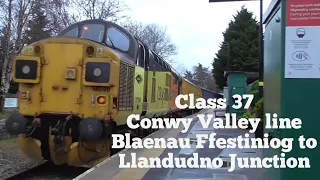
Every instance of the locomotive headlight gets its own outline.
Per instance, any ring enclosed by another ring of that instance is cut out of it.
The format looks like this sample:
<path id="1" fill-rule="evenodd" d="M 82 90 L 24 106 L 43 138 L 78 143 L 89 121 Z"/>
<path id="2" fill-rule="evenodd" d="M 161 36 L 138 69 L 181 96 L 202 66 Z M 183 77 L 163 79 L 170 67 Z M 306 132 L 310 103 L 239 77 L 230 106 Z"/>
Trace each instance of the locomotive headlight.
<path id="1" fill-rule="evenodd" d="M 96 78 L 97 77 L 101 76 L 102 72 L 100 68 L 96 68 L 93 70 L 93 74 Z"/>
<path id="2" fill-rule="evenodd" d="M 66 79 L 75 79 L 76 77 L 76 70 L 71 68 L 69 69 L 67 69 L 66 74 Z"/>
<path id="3" fill-rule="evenodd" d="M 14 77 L 15 81 L 17 81 L 25 83 L 37 83 L 39 79 L 40 74 L 39 71 L 40 70 L 38 66 L 39 66 L 40 62 L 36 60 L 28 57 L 20 57 L 14 61 Z"/>
<path id="4" fill-rule="evenodd" d="M 110 78 L 110 64 L 106 62 L 87 62 L 84 67 L 85 69 L 84 79 L 84 83 L 85 85 L 96 86 L 105 86 L 105 84 L 109 82 Z"/>

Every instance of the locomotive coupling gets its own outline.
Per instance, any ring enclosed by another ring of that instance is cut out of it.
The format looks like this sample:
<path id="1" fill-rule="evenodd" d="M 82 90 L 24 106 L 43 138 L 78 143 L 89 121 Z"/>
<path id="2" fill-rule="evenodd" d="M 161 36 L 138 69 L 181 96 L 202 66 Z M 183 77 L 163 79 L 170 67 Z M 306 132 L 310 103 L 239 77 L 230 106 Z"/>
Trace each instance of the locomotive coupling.
<path id="1" fill-rule="evenodd" d="M 6 130 L 10 135 L 18 135 L 24 133 L 27 123 L 27 119 L 19 113 L 17 112 L 15 113 L 13 113 L 7 120 L 5 124 Z"/>

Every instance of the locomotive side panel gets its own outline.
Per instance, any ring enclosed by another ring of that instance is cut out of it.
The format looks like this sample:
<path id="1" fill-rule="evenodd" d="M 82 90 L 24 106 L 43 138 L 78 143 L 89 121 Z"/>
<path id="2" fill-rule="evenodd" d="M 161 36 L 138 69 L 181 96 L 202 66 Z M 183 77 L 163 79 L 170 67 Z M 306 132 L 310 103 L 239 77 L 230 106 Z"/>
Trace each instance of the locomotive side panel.
<path id="1" fill-rule="evenodd" d="M 144 78 L 143 78 L 145 73 L 143 68 L 136 66 L 131 65 L 125 62 L 121 61 L 120 69 L 119 88 L 119 96 L 118 109 L 119 111 L 115 117 L 115 122 L 116 120 L 117 125 L 125 125 L 127 120 L 127 117 L 131 114 L 141 114 L 143 109 L 142 110 L 143 91 L 145 83 L 144 82 Z"/>
<path id="2" fill-rule="evenodd" d="M 138 114 L 142 114 L 143 109 L 143 105 L 144 89 L 145 84 L 143 79 L 145 72 L 144 68 L 143 68 L 136 66 L 135 68 L 134 85 L 134 95 L 135 99 L 134 100 L 134 109 L 133 113 Z"/>
<path id="3" fill-rule="evenodd" d="M 166 72 L 148 71 L 148 85 L 147 89 L 148 97 L 148 110 L 146 116 L 146 117 L 150 117 L 159 116 L 166 114 L 168 110 L 168 102 L 165 98 L 165 89 L 169 89 L 168 88 L 165 83 L 167 73 Z"/>
<path id="4" fill-rule="evenodd" d="M 159 116 L 165 115 L 168 111 L 169 107 L 169 85 L 167 80 L 169 73 L 169 69 L 164 67 L 165 66 L 160 58 L 151 51 L 149 51 L 148 54 L 148 66 L 149 68 L 147 72 L 148 83 L 147 84 L 147 104 L 148 102 L 147 108 L 147 112 L 146 117 L 150 117 Z"/>
<path id="5" fill-rule="evenodd" d="M 204 99 L 207 100 L 210 98 L 215 98 L 215 94 L 212 92 L 206 89 L 202 88 L 202 94 Z"/>
<path id="6" fill-rule="evenodd" d="M 178 81 L 176 77 L 173 73 L 171 73 L 170 80 L 170 92 L 169 109 L 172 113 L 173 112 L 177 110 L 179 109 L 176 107 L 175 100 L 179 93 L 178 88 Z"/>
<path id="7" fill-rule="evenodd" d="M 187 106 L 191 105 L 195 105 L 196 104 L 196 100 L 197 98 L 201 98 L 202 96 L 202 92 L 201 88 L 200 88 L 187 80 L 184 78 L 183 77 L 182 84 L 182 94 L 186 95 L 187 94 L 193 94 L 194 96 L 194 97 L 193 101 L 190 101 L 190 96 L 188 100 L 182 100 L 182 103 L 189 105 Z"/>

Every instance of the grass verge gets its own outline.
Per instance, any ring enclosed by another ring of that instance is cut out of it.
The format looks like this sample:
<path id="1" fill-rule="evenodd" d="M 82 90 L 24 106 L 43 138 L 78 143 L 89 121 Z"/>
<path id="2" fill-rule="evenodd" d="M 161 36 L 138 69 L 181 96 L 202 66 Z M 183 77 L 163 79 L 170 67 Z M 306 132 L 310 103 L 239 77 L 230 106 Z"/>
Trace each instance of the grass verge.
<path id="1" fill-rule="evenodd" d="M 5 149 L 16 146 L 17 144 L 17 138 L 9 138 L 11 139 L 0 140 L 0 149 Z"/>
<path id="2" fill-rule="evenodd" d="M 7 119 L 9 117 L 10 113 L 11 112 L 0 112 L 0 120 L 3 119 Z"/>

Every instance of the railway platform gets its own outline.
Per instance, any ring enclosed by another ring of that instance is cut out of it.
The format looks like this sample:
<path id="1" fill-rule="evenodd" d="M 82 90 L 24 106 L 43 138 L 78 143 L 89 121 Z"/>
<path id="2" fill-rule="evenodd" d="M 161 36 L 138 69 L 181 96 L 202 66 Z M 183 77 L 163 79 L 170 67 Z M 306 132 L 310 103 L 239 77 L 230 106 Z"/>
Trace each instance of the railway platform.
<path id="1" fill-rule="evenodd" d="M 204 144 L 204 148 L 197 149 L 195 143 L 192 143 L 193 148 L 175 149 L 126 149 L 113 156 L 75 178 L 75 180 L 154 180 L 263 180 L 263 173 L 262 169 L 241 169 L 236 166 L 234 172 L 228 172 L 230 165 L 230 159 L 229 154 L 237 154 L 238 157 L 263 157 L 262 149 L 217 149 L 219 148 L 209 149 L 206 141 Z M 158 157 L 161 159 L 168 157 L 168 153 L 172 153 L 174 157 L 191 157 L 193 153 L 198 153 L 198 157 L 208 157 L 212 159 L 219 156 L 224 162 L 224 166 L 221 168 L 186 168 L 188 169 L 179 168 L 119 168 L 120 160 L 119 153 L 125 154 L 125 158 L 130 156 L 130 160 L 126 158 L 125 162 L 131 162 L 131 153 L 136 153 L 137 158 L 141 157 L 148 158 Z M 190 117 L 194 118 L 193 123 L 190 127 L 188 133 L 181 133 L 182 127 L 178 129 L 161 129 L 150 135 L 148 137 L 153 138 L 157 138 L 161 137 L 165 138 L 174 137 L 178 138 L 185 137 L 196 140 L 196 134 L 207 134 L 216 133 L 216 138 L 231 138 L 248 133 L 248 130 L 234 129 L 214 129 L 211 124 L 208 129 L 203 128 L 199 121 L 197 121 L 197 114 L 195 114 L 190 116 Z M 213 110 L 204 110 L 198 113 L 208 113 L 215 114 L 215 116 L 224 116 L 224 112 L 216 112 Z M 250 137 L 254 136 L 254 133 L 250 133 Z"/>

